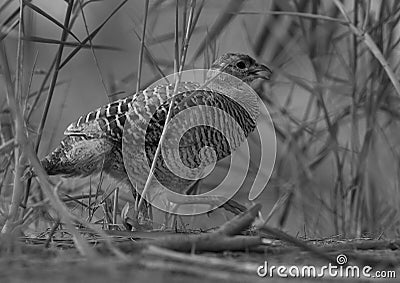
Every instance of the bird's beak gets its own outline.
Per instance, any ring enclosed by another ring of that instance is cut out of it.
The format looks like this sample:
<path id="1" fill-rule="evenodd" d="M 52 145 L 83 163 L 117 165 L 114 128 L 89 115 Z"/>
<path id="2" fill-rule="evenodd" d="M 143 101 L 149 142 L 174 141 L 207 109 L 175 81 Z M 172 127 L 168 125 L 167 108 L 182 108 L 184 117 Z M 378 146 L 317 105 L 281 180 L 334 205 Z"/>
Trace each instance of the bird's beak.
<path id="1" fill-rule="evenodd" d="M 256 78 L 260 78 L 266 80 L 270 80 L 270 79 L 272 75 L 272 71 L 266 65 L 260 64 L 257 63 L 254 67 L 250 69 L 250 73 L 256 77 Z"/>

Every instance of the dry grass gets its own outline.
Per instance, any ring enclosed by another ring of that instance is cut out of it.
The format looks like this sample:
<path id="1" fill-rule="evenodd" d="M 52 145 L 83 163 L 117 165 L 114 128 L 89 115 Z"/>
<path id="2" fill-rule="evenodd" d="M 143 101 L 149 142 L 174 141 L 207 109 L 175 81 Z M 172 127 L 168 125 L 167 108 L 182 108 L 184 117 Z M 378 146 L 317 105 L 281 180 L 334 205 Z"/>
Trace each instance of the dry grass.
<path id="1" fill-rule="evenodd" d="M 40 175 L 40 186 L 34 179 L 22 184 L 20 178 L 27 163 L 39 165 L 34 153 L 44 153 L 43 136 L 51 120 L 60 119 L 63 111 L 68 111 L 54 101 L 54 94 L 61 95 L 69 65 L 79 65 L 79 56 L 85 52 L 90 55 L 104 93 L 111 99 L 129 83 L 129 91 L 141 89 L 165 74 L 193 67 L 206 67 L 221 53 L 233 51 L 244 51 L 272 66 L 276 75 L 270 86 L 260 85 L 258 91 L 272 114 L 277 132 L 279 153 L 272 179 L 261 199 L 279 199 L 267 219 L 276 225 L 293 233 L 301 232 L 308 236 L 340 235 L 347 237 L 366 235 L 393 237 L 399 234 L 400 171 L 398 138 L 400 89 L 398 78 L 399 61 L 398 57 L 400 6 L 398 1 L 316 1 L 295 0 L 275 1 L 191 1 L 121 1 L 107 6 L 101 1 L 60 1 L 63 6 L 62 16 L 52 14 L 35 1 L 22 0 L 18 5 L 12 1 L 5 1 L 0 7 L 0 38 L 2 46 L 2 92 L 9 95 L 0 97 L 0 221 L 4 234 L 19 228 L 25 233 L 38 233 L 58 226 L 60 219 L 72 229 L 72 220 L 99 231 L 98 227 L 115 227 L 121 205 L 117 200 L 125 197 L 113 186 L 110 190 L 102 181 L 86 182 L 81 186 L 69 180 L 61 186 L 75 192 L 66 197 L 60 188 L 58 196 L 45 174 Z M 125 52 L 126 58 L 138 58 L 137 67 L 132 67 L 121 76 L 105 65 L 103 55 L 111 57 L 122 49 L 111 42 L 100 44 L 97 40 L 115 18 L 124 14 L 123 10 L 128 4 L 145 6 L 143 14 L 131 16 L 123 23 L 128 25 L 133 39 L 141 44 L 139 49 Z M 22 19 L 31 20 L 37 16 L 46 19 L 48 25 L 58 29 L 60 39 L 48 38 L 35 34 Z M 90 20 L 90 10 L 105 5 L 105 14 L 98 17 L 100 24 L 94 25 Z M 37 59 L 51 44 L 56 54 L 43 62 Z M 83 253 L 89 254 L 90 250 L 81 238 L 77 243 Z M 215 19 L 203 11 L 216 13 Z M 6 61 L 10 66 L 10 75 L 5 66 Z M 103 191 L 109 192 L 101 198 Z M 292 226 L 297 222 L 303 225 Z"/>
<path id="2" fill-rule="evenodd" d="M 398 234 L 398 203 L 399 195 L 397 165 L 398 148 L 396 144 L 396 118 L 399 84 L 396 75 L 399 62 L 396 57 L 399 37 L 396 30 L 399 19 L 399 3 L 392 1 L 372 5 L 367 1 L 346 1 L 344 6 L 339 2 L 295 1 L 295 5 L 285 13 L 283 5 L 277 5 L 271 10 L 279 10 L 279 16 L 275 16 L 276 22 L 284 24 L 290 33 L 284 33 L 282 41 L 275 42 L 255 40 L 263 49 L 256 46 L 259 55 L 272 50 L 267 47 L 279 45 L 283 48 L 274 48 L 275 53 L 269 54 L 280 75 L 275 83 L 273 102 L 278 115 L 276 125 L 281 141 L 282 159 L 278 162 L 275 172 L 279 177 L 285 174 L 286 181 L 295 186 L 296 201 L 304 217 L 305 229 L 308 235 L 338 234 L 352 237 L 367 234 L 392 236 Z M 266 23 L 264 32 L 276 34 L 273 21 Z M 281 98 L 285 88 L 288 94 Z"/>

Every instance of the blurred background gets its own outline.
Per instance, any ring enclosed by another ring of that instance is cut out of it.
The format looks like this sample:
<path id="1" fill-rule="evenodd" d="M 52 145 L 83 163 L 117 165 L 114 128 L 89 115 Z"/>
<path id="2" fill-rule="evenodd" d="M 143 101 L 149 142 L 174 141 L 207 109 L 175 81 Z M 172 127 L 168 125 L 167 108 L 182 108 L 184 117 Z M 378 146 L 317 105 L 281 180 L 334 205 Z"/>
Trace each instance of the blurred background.
<path id="1" fill-rule="evenodd" d="M 269 219 L 269 223 L 293 234 L 308 237 L 322 237 L 336 235 L 351 237 L 364 235 L 393 237 L 399 234 L 399 210 L 400 206 L 399 181 L 399 94 L 388 74 L 398 80 L 400 2 L 357 0 L 334 1 L 302 0 L 192 1 L 150 0 L 147 16 L 144 58 L 140 84 L 141 90 L 164 75 L 173 74 L 174 64 L 175 25 L 178 18 L 178 40 L 181 44 L 190 11 L 194 14 L 185 68 L 208 68 L 215 58 L 227 52 L 246 53 L 272 68 L 275 73 L 272 82 L 255 84 L 256 89 L 269 111 L 275 126 L 278 152 L 274 170 L 266 189 L 255 201 L 263 204 L 263 217 Z M 60 69 L 37 155 L 41 158 L 59 143 L 67 126 L 81 115 L 109 102 L 133 93 L 136 89 L 140 42 L 146 12 L 144 0 L 114 1 L 87 1 L 76 1 L 72 11 L 72 22 L 63 55 L 64 60 L 79 44 L 74 35 L 82 41 L 98 28 L 96 35 Z M 35 141 L 45 105 L 52 70 L 50 68 L 59 48 L 62 30 L 55 22 L 63 24 L 68 4 L 61 0 L 25 1 L 23 41 L 23 74 L 21 100 L 30 138 Z M 1 0 L 0 5 L 0 25 L 11 72 L 15 74 L 18 50 L 18 1 Z M 0 215 L 4 219 L 7 212 L 13 185 L 13 150 L 3 146 L 0 159 Z M 255 135 L 250 136 L 252 167 L 241 191 L 234 198 L 248 205 L 247 193 L 258 167 L 259 138 Z M 0 103 L 1 137 L 0 144 L 5 144 L 13 137 L 12 120 L 8 114 L 4 83 L 1 81 Z M 226 212 L 215 212 L 209 215 L 183 220 L 192 227 L 205 229 L 225 222 Z M 63 183 L 61 191 L 76 195 L 86 190 L 89 183 L 99 183 L 99 177 L 93 176 L 82 180 L 69 180 Z M 40 198 L 37 182 L 33 181 L 28 205 L 37 202 Z M 218 183 L 218 172 L 206 178 L 202 185 L 211 187 Z M 33 214 L 29 223 L 42 219 L 40 214 Z M 77 211 L 85 210 L 77 203 L 70 204 Z M 218 168 L 227 167 L 225 160 Z M 102 187 L 113 186 L 106 181 Z"/>

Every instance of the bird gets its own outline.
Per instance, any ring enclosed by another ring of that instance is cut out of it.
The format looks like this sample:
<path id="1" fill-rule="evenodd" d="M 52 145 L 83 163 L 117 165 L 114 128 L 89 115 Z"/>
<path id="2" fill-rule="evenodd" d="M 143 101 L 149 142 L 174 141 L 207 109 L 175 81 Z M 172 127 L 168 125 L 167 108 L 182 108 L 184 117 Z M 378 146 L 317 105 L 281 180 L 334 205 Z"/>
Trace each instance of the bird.
<path id="1" fill-rule="evenodd" d="M 179 143 L 179 159 L 187 167 L 192 169 L 200 167 L 205 158 L 200 150 L 206 146 L 213 148 L 215 153 L 213 158 L 209 157 L 210 161 L 220 160 L 230 155 L 255 128 L 257 119 L 259 115 L 259 101 L 255 92 L 250 92 L 237 85 L 231 80 L 223 76 L 215 76 L 208 85 L 204 86 L 195 82 L 180 82 L 174 94 L 175 83 L 168 83 L 152 86 L 127 97 L 102 106 L 80 117 L 68 126 L 64 132 L 65 136 L 57 147 L 41 160 L 41 164 L 48 175 L 60 175 L 64 177 L 84 177 L 102 172 L 118 182 L 128 186 L 132 186 L 132 179 L 136 185 L 144 186 L 147 176 L 143 170 L 143 162 L 152 162 L 160 139 L 171 102 L 173 101 L 172 118 L 183 110 L 194 106 L 203 105 L 215 106 L 227 113 L 243 128 L 241 133 L 227 125 L 224 134 L 210 127 L 200 126 L 192 128 L 185 133 Z M 243 83 L 250 83 L 257 79 L 269 80 L 272 74 L 271 68 L 259 63 L 249 55 L 238 53 L 227 53 L 214 60 L 208 72 L 209 77 L 216 72 L 226 74 L 237 79 Z M 160 155 L 156 162 L 155 177 L 164 185 L 179 193 L 187 193 L 197 180 L 183 178 L 173 174 Z M 148 119 L 149 123 L 143 126 L 145 131 L 145 160 L 138 160 L 133 143 L 128 138 L 134 139 L 138 131 L 137 127 L 129 127 L 128 122 L 132 125 L 143 119 Z M 226 133 L 238 142 L 232 146 L 227 144 Z M 225 118 L 219 118 L 221 123 L 227 122 Z M 123 143 L 129 150 L 123 152 Z M 216 116 L 210 118 L 218 120 Z"/>

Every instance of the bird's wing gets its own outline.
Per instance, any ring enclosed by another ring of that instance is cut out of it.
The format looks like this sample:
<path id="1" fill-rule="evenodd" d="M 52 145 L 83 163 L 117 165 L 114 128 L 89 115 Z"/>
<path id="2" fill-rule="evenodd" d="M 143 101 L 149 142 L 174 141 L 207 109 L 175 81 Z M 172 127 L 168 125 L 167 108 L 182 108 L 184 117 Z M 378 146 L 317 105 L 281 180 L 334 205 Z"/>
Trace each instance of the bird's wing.
<path id="1" fill-rule="evenodd" d="M 175 97 L 171 119 L 165 140 L 166 147 L 176 147 L 179 143 L 179 154 L 185 159 L 185 155 L 191 158 L 186 158 L 191 164 L 186 165 L 195 167 L 199 165 L 200 159 L 200 150 L 205 147 L 212 147 L 216 153 L 217 161 L 227 156 L 241 144 L 251 131 L 255 129 L 256 123 L 242 105 L 220 92 L 208 89 L 198 89 L 181 92 Z M 147 152 L 150 156 L 154 155 L 161 136 L 171 101 L 169 100 L 162 104 L 154 111 L 149 123 L 144 129 L 146 132 L 145 140 Z M 132 149 L 139 148 L 132 144 L 136 141 L 131 138 L 129 141 Z M 138 115 L 132 115 L 133 121 L 137 119 Z"/>
<path id="2" fill-rule="evenodd" d="M 107 138 L 119 141 L 121 139 L 126 118 L 129 113 L 141 112 L 145 111 L 150 113 L 173 96 L 174 84 L 165 84 L 148 88 L 145 90 L 123 99 L 118 100 L 103 106 L 84 115 L 74 122 L 70 124 L 64 132 L 64 135 L 69 136 L 83 136 L 87 138 Z M 178 92 L 186 91 L 198 88 L 200 86 L 196 83 L 186 82 L 181 82 L 178 87 Z"/>

